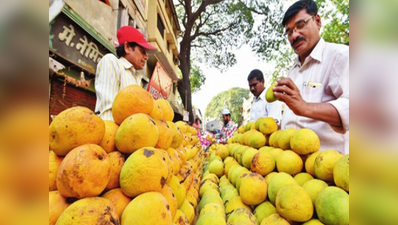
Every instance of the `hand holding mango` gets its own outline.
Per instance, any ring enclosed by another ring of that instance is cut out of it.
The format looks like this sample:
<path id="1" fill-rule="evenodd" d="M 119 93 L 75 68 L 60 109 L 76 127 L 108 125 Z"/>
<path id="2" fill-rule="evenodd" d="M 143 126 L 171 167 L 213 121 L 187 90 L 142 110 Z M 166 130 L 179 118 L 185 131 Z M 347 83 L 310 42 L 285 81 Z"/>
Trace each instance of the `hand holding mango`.
<path id="1" fill-rule="evenodd" d="M 266 96 L 266 101 L 270 103 L 275 101 L 279 99 L 279 98 L 274 95 L 273 88 L 275 87 L 276 83 L 272 84 L 267 90 L 266 94 L 265 98 Z"/>

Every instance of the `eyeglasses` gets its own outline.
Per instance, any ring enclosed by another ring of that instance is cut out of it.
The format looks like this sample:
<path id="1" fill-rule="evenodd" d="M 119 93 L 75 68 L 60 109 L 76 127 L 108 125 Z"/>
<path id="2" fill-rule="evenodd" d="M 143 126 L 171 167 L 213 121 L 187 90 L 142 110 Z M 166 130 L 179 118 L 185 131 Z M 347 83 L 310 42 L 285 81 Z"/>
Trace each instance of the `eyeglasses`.
<path id="1" fill-rule="evenodd" d="M 147 55 L 147 53 L 146 49 L 143 48 L 139 46 L 136 47 L 138 47 L 140 52 L 144 55 Z"/>
<path id="2" fill-rule="evenodd" d="M 304 20 L 301 20 L 296 23 L 294 28 L 290 30 L 289 29 L 285 30 L 284 35 L 284 36 L 291 37 L 293 35 L 293 31 L 299 32 L 300 31 L 306 27 L 307 23 L 310 19 L 314 17 L 314 15 L 312 15 L 312 16 Z"/>

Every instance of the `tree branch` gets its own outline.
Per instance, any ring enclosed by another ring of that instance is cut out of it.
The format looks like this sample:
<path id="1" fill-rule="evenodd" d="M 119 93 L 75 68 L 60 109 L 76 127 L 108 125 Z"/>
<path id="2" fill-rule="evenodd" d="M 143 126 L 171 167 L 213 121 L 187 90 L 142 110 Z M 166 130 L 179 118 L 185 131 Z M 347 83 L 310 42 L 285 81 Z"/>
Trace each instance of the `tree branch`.
<path id="1" fill-rule="evenodd" d="M 226 30 L 228 30 L 232 28 L 235 24 L 236 23 L 232 23 L 227 26 L 228 27 L 218 29 L 213 31 L 214 32 L 206 32 L 208 33 L 203 32 L 199 32 L 191 37 L 193 37 L 193 39 L 192 40 L 199 36 L 209 37 L 214 35 L 214 36 Z"/>
<path id="2" fill-rule="evenodd" d="M 225 0 L 204 0 L 206 1 L 202 1 L 201 5 L 199 7 L 196 12 L 192 14 L 192 18 L 194 21 L 203 13 L 201 12 L 205 12 L 207 6 L 210 5 L 214 5 L 224 1 Z M 189 1 L 191 0 L 187 0 L 185 1 Z"/>

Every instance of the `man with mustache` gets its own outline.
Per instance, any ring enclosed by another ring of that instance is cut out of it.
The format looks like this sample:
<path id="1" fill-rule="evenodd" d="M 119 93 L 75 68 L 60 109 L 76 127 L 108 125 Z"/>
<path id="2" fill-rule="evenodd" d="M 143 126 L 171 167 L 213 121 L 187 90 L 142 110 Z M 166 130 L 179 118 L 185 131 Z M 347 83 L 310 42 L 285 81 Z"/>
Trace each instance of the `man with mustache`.
<path id="1" fill-rule="evenodd" d="M 321 143 L 321 150 L 334 149 L 346 154 L 349 150 L 348 144 L 349 122 L 349 47 L 345 45 L 329 43 L 325 42 L 320 36 L 321 21 L 316 4 L 313 0 L 299 0 L 289 7 L 284 16 L 282 24 L 285 28 L 285 35 L 298 57 L 289 71 L 288 77 L 279 79 L 276 86 L 273 90 L 276 97 L 286 104 L 282 120 L 281 129 L 292 128 L 309 128 L 316 132 L 320 139 Z"/>
<path id="2" fill-rule="evenodd" d="M 117 31 L 118 45 L 116 48 L 116 52 L 119 58 L 111 53 L 106 54 L 100 61 L 97 66 L 95 81 L 95 87 L 97 100 L 96 101 L 95 112 L 104 120 L 113 120 L 112 111 L 112 105 L 116 96 L 121 89 L 129 85 L 134 84 L 142 85 L 142 76 L 136 72 L 138 70 L 142 70 L 144 67 L 148 58 L 147 52 L 155 52 L 156 48 L 149 44 L 147 42 L 143 34 L 135 28 L 131 26 L 123 26 Z"/>

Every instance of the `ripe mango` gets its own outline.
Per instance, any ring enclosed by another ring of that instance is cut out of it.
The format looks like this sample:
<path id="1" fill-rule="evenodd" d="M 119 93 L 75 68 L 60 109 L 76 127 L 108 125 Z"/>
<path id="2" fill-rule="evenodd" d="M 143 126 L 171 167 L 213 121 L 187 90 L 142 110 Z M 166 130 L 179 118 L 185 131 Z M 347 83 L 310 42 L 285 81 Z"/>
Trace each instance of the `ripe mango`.
<path id="1" fill-rule="evenodd" d="M 103 138 L 105 133 L 105 124 L 103 120 L 86 107 L 76 106 L 63 111 L 56 116 L 49 127 L 49 147 L 57 156 L 65 156 L 68 152 L 77 147 L 84 144 L 99 144 Z"/>
<path id="2" fill-rule="evenodd" d="M 67 224 L 82 224 L 89 225 L 106 224 L 110 224 L 116 225 L 120 224 L 119 217 L 113 204 L 111 200 L 101 197 L 89 197 L 78 200 L 67 207 L 57 220 L 56 225 Z"/>
<path id="3" fill-rule="evenodd" d="M 275 101 L 279 99 L 280 98 L 277 98 L 274 94 L 273 90 L 272 90 L 275 86 L 277 84 L 273 84 L 267 89 L 266 94 L 266 101 L 270 103 Z"/>

